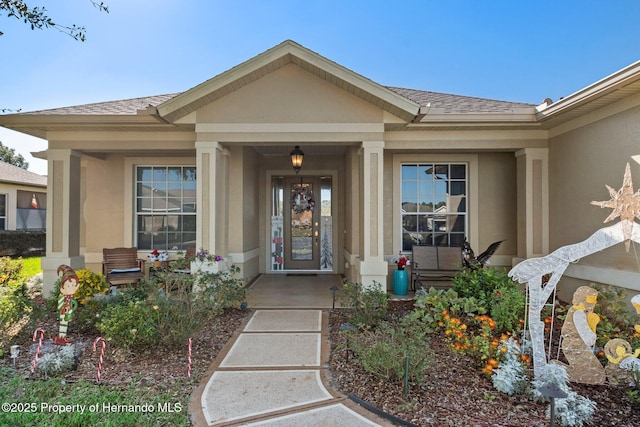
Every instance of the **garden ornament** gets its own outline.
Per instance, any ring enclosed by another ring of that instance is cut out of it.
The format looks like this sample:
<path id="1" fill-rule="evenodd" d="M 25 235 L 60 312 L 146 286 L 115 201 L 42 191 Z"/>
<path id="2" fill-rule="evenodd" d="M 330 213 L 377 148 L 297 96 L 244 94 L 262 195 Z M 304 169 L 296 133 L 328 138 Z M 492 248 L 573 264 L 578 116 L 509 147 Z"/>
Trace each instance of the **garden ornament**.
<path id="1" fill-rule="evenodd" d="M 623 384 L 630 384 L 634 382 L 633 371 L 640 370 L 640 359 L 637 358 L 640 356 L 640 349 L 637 349 L 633 352 L 630 344 L 625 340 L 619 338 L 615 338 L 607 342 L 604 348 L 605 355 L 609 362 L 605 369 L 606 374 L 609 382 L 614 385 Z"/>
<path id="2" fill-rule="evenodd" d="M 568 266 L 587 256 L 624 242 L 628 251 L 630 244 L 630 240 L 640 244 L 640 224 L 636 223 L 635 219 L 640 217 L 640 191 L 633 192 L 632 182 L 629 164 L 627 164 L 622 187 L 617 191 L 607 185 L 611 200 L 602 202 L 592 202 L 592 204 L 604 208 L 610 208 L 614 211 L 606 218 L 605 223 L 620 217 L 619 222 L 611 226 L 599 229 L 584 241 L 574 244 L 564 246 L 543 257 L 533 258 L 528 259 L 518 264 L 509 272 L 509 276 L 520 283 L 526 283 L 529 294 L 528 326 L 530 332 L 534 366 L 534 373 L 537 379 L 541 376 L 547 363 L 545 344 L 544 324 L 541 319 L 541 313 L 547 301 L 554 293 L 557 285 Z M 637 297 L 635 306 L 640 315 L 640 297 Z M 640 325 L 636 329 L 640 334 Z"/>
<path id="3" fill-rule="evenodd" d="M 67 337 L 67 330 L 69 322 L 73 317 L 78 304 L 74 295 L 79 286 L 79 280 L 73 269 L 66 265 L 60 265 L 57 270 L 58 275 L 61 275 L 60 294 L 58 301 L 58 306 L 60 322 L 59 335 L 53 339 L 53 343 L 60 345 L 67 345 L 72 342 Z"/>
<path id="4" fill-rule="evenodd" d="M 473 250 L 468 242 L 465 238 L 462 248 L 462 252 L 463 266 L 466 268 L 471 268 L 473 269 L 482 268 L 489 263 L 489 259 L 495 252 L 499 247 L 504 240 L 493 242 L 486 250 L 476 257 Z"/>
<path id="5" fill-rule="evenodd" d="M 565 366 L 569 381 L 587 384 L 603 384 L 605 380 L 605 370 L 593 351 L 597 336 L 595 331 L 600 318 L 593 310 L 597 301 L 598 291 L 588 286 L 581 286 L 574 293 L 571 307 L 568 311 L 561 332 L 562 337 L 561 348 L 569 364 L 567 365 L 557 360 L 551 362 Z"/>
<path id="6" fill-rule="evenodd" d="M 636 311 L 639 316 L 640 314 L 640 294 L 639 294 L 632 297 L 631 302 Z M 635 329 L 638 334 L 640 334 L 640 325 L 634 325 Z"/>

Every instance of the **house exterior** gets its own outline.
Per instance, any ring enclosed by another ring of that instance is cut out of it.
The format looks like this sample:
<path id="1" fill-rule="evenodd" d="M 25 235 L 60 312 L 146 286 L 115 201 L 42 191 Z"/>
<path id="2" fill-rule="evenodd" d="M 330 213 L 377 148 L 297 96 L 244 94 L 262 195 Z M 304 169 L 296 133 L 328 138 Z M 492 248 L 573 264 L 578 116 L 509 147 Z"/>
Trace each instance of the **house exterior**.
<path id="1" fill-rule="evenodd" d="M 505 240 L 491 262 L 508 268 L 521 260 L 546 254 L 555 248 L 584 239 L 600 227 L 607 214 L 589 202 L 609 198 L 605 184 L 618 188 L 626 162 L 632 161 L 632 171 L 640 177 L 640 168 L 630 157 L 640 153 L 640 63 L 636 63 L 564 99 L 539 105 L 491 100 L 380 85 L 292 41 L 287 41 L 185 92 L 0 116 L 0 125 L 48 140 L 47 158 L 49 171 L 47 256 L 43 260 L 45 286 L 54 283 L 57 265 L 86 266 L 99 272 L 103 247 L 136 246 L 143 257 L 153 249 L 205 248 L 239 267 L 244 277 L 293 272 L 344 274 L 347 280 L 389 289 L 393 256 L 401 252 L 410 253 L 412 244 L 460 246 L 466 237 L 477 252 L 496 240 Z M 572 266 L 564 276 L 568 293 L 583 280 L 605 282 L 640 291 L 637 261 L 633 253 L 615 247 Z M 290 154 L 297 145 L 305 153 L 299 173 L 293 171 Z"/>
<path id="2" fill-rule="evenodd" d="M 42 231 L 46 228 L 47 184 L 47 178 L 6 162 L 0 162 L 0 230 L 21 230 Z"/>

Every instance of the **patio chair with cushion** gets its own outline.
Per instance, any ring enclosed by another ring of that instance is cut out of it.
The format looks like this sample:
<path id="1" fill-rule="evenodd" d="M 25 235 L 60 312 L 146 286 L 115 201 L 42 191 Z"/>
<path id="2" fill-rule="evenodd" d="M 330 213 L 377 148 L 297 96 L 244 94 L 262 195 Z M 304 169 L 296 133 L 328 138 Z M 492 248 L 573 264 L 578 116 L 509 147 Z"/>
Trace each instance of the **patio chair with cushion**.
<path id="1" fill-rule="evenodd" d="M 135 285 L 144 277 L 145 271 L 145 260 L 138 258 L 137 252 L 137 248 L 133 247 L 122 247 L 120 248 L 107 248 L 103 249 L 103 273 L 108 283 L 113 286 L 126 285 Z"/>

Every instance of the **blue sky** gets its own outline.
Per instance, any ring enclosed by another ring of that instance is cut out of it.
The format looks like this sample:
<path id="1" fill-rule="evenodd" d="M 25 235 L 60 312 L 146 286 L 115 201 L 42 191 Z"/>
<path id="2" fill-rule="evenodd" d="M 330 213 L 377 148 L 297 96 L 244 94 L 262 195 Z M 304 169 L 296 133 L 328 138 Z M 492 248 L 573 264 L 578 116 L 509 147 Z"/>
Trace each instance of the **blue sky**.
<path id="1" fill-rule="evenodd" d="M 409 0 L 302 0 L 225 0 L 104 0 L 111 13 L 101 13 L 87 0 L 27 0 L 31 6 L 44 5 L 57 23 L 85 25 L 88 39 L 82 43 L 52 29 L 31 31 L 27 24 L 1 15 L 0 28 L 5 34 L 0 39 L 0 108 L 32 110 L 184 91 L 284 41 L 288 38 L 382 85 L 538 104 L 547 97 L 557 100 L 603 78 L 640 59 L 640 0 L 573 1 Z M 0 129 L 0 141 L 23 155 L 31 164 L 30 170 L 46 175 L 46 162 L 31 158 L 28 152 L 46 150 L 46 142 Z"/>

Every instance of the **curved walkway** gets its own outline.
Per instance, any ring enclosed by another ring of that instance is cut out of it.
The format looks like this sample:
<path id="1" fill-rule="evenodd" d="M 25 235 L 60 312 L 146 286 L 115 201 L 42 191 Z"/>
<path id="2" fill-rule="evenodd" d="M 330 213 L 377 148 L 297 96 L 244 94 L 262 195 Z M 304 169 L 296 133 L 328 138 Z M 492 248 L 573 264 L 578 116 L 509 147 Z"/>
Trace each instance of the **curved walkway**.
<path id="1" fill-rule="evenodd" d="M 327 313 L 319 309 L 257 309 L 241 331 L 230 342 L 214 363 L 206 378 L 192 398 L 190 408 L 194 426 L 256 426 L 260 425 L 277 426 L 388 426 L 392 424 L 365 410 L 344 396 L 328 388 L 326 378 L 329 350 Z"/>

